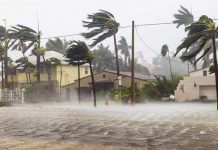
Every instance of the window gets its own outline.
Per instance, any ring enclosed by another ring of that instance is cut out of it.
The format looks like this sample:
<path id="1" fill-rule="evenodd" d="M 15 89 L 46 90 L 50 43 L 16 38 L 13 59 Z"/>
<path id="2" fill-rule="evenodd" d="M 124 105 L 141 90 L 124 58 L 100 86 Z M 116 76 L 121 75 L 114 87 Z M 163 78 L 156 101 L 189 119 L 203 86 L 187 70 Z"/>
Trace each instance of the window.
<path id="1" fill-rule="evenodd" d="M 207 76 L 207 71 L 205 69 L 203 72 L 203 76 Z"/>
<path id="2" fill-rule="evenodd" d="M 88 74 L 88 67 L 85 67 L 85 74 Z"/>

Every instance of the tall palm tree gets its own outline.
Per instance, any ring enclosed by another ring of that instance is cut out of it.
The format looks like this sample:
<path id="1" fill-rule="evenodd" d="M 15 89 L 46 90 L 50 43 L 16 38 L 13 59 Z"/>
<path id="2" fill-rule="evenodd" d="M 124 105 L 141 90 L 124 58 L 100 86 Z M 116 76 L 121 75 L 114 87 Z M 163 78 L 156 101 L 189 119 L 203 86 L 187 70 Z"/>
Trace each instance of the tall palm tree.
<path id="1" fill-rule="evenodd" d="M 65 58 L 66 56 L 68 63 L 74 65 L 81 65 L 87 63 L 89 63 L 90 67 L 91 76 L 92 80 L 92 88 L 94 99 L 94 107 L 96 107 L 96 97 L 95 88 L 94 77 L 91 63 L 93 59 L 93 56 L 89 48 L 86 44 L 85 42 L 79 41 L 72 41 L 71 43 L 70 41 L 68 48 L 66 49 Z"/>
<path id="2" fill-rule="evenodd" d="M 20 46 L 21 43 L 26 43 L 26 47 L 25 50 L 34 49 L 38 48 L 39 50 L 41 47 L 41 31 L 38 30 L 38 31 L 35 30 L 23 25 L 15 25 L 17 26 L 12 26 L 11 30 L 10 28 L 10 33 L 15 37 L 13 42 L 15 50 L 16 48 L 16 47 Z M 37 82 L 40 82 L 40 55 L 36 55 L 36 74 Z"/>
<path id="3" fill-rule="evenodd" d="M 46 53 L 47 49 L 43 47 L 38 48 L 35 44 L 36 47 L 32 50 L 32 54 L 36 56 L 37 57 L 39 57 L 39 61 L 41 56 L 43 59 L 43 63 L 45 66 L 47 72 L 48 78 L 48 80 L 52 88 L 52 82 L 51 75 L 49 67 L 50 62 L 49 64 L 48 60 L 47 62 L 45 58 L 45 51 Z"/>
<path id="4" fill-rule="evenodd" d="M 120 23 L 116 22 L 114 15 L 109 12 L 104 10 L 100 10 L 99 12 L 92 14 L 88 15 L 87 19 L 89 20 L 87 21 L 83 21 L 83 26 L 89 29 L 93 29 L 91 31 L 86 33 L 82 33 L 83 37 L 84 37 L 87 39 L 95 38 L 93 39 L 93 43 L 89 46 L 93 46 L 92 47 L 106 39 L 112 36 L 113 36 L 114 42 L 115 51 L 117 70 L 117 76 L 121 75 L 120 74 L 119 62 L 118 55 L 118 50 L 116 40 L 116 33 L 118 32 L 119 24 Z"/>
<path id="5" fill-rule="evenodd" d="M 0 44 L 0 54 L 1 68 L 1 76 L 2 80 L 1 78 L 2 82 L 2 86 L 1 84 L 3 90 L 4 86 L 4 58 L 5 50 L 2 44 L 2 41 Z"/>
<path id="6" fill-rule="evenodd" d="M 216 44 L 216 40 L 218 33 L 218 28 L 215 24 L 212 19 L 207 17 L 207 16 L 204 15 L 200 17 L 198 21 L 191 24 L 190 26 L 186 27 L 187 32 L 188 30 L 188 35 L 184 40 L 181 45 L 178 46 L 177 51 L 175 54 L 175 56 L 183 49 L 185 49 L 185 51 L 180 58 L 185 61 L 193 58 L 199 56 L 194 63 L 196 63 L 195 64 L 205 56 L 209 51 L 211 47 L 209 47 L 206 49 L 204 49 L 204 47 L 208 42 L 212 41 L 213 51 L 213 57 L 214 63 L 213 61 L 215 72 L 216 85 L 217 103 L 217 111 L 218 109 L 218 72 L 217 63 Z M 190 47 L 194 44 L 196 44 L 199 46 L 194 50 L 190 51 Z"/>
<path id="7" fill-rule="evenodd" d="M 47 41 L 46 45 L 46 49 L 49 51 L 55 51 L 60 53 L 63 54 L 66 52 L 64 51 L 67 47 L 67 42 L 64 38 L 64 40 L 62 40 L 59 38 L 55 38 L 54 40 L 50 39 Z"/>
<path id="8" fill-rule="evenodd" d="M 168 58 L 170 70 L 171 78 L 173 81 L 173 75 L 172 71 L 171 62 L 169 54 L 169 49 L 167 44 L 164 44 L 161 49 L 161 54 L 163 57 L 167 55 L 168 53 Z"/>
<path id="9" fill-rule="evenodd" d="M 129 45 L 128 44 L 125 38 L 126 37 L 121 36 L 121 39 L 119 41 L 119 45 L 117 46 L 119 51 L 120 49 L 121 51 L 121 52 L 124 56 L 124 64 L 126 68 L 129 67 L 131 62 L 130 61 L 130 56 L 129 49 L 133 48 Z"/>

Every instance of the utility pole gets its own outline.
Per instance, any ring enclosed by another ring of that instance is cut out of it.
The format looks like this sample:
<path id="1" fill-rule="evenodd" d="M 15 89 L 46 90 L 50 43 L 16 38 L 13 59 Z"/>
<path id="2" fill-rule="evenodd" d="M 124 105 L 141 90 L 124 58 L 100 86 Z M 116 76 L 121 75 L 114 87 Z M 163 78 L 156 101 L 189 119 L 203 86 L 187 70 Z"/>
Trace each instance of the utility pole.
<path id="1" fill-rule="evenodd" d="M 135 61 L 134 63 L 134 47 L 135 49 L 134 42 L 135 42 L 134 39 L 135 41 L 134 37 L 135 39 L 134 35 L 134 31 L 135 25 L 134 21 L 132 21 L 132 57 L 131 72 L 131 102 L 134 106 L 135 100 L 135 84 L 134 80 L 135 76 L 135 71 L 134 67 L 135 69 L 134 65 Z"/>

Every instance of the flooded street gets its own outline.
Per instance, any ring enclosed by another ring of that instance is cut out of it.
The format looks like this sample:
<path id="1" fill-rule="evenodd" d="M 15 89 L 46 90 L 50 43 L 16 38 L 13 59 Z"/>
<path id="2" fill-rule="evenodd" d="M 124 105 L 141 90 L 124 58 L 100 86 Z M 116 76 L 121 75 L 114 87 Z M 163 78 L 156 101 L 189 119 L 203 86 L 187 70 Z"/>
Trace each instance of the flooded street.
<path id="1" fill-rule="evenodd" d="M 107 149 L 119 149 L 124 150 L 128 149 L 167 150 L 171 149 L 186 150 L 217 150 L 218 146 L 218 114 L 215 103 L 211 104 L 188 103 L 182 104 L 169 103 L 161 104 L 149 103 L 138 106 L 98 106 L 96 109 L 91 106 L 73 106 L 73 104 L 32 105 L 5 107 L 0 108 L 0 150 L 20 150 L 25 149 L 43 150 L 41 149 L 55 150 L 100 149 L 98 150 Z"/>

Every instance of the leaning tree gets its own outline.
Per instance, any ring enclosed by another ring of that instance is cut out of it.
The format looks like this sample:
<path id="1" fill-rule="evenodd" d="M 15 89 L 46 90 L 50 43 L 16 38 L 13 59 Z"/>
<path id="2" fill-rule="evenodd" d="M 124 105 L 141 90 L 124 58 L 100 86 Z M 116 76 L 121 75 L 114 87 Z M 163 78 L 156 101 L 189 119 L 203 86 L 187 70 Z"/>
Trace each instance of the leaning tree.
<path id="1" fill-rule="evenodd" d="M 120 74 L 119 62 L 118 55 L 118 50 L 116 40 L 116 33 L 118 32 L 119 24 L 115 19 L 114 15 L 109 12 L 104 10 L 100 10 L 99 12 L 93 14 L 89 14 L 87 18 L 89 20 L 87 21 L 83 21 L 83 26 L 89 29 L 91 29 L 92 30 L 86 33 L 82 33 L 82 36 L 86 38 L 87 39 L 93 39 L 93 43 L 90 46 L 92 47 L 110 37 L 113 36 L 114 42 L 115 52 L 116 60 L 117 72 L 117 76 L 121 75 Z"/>
<path id="2" fill-rule="evenodd" d="M 218 72 L 217 63 L 216 44 L 216 40 L 218 33 L 218 28 L 215 24 L 212 19 L 204 15 L 200 17 L 199 20 L 193 23 L 189 26 L 187 26 L 185 30 L 188 31 L 188 35 L 181 44 L 182 45 L 179 45 L 176 52 L 174 56 L 176 56 L 181 50 L 185 49 L 185 50 L 180 57 L 183 61 L 189 60 L 195 57 L 196 57 L 196 59 L 194 63 L 195 64 L 200 60 L 210 51 L 211 47 L 213 47 L 213 57 L 214 63 L 213 61 L 215 73 L 216 88 L 217 100 L 217 111 L 218 109 Z M 212 40 L 212 45 L 206 49 L 204 49 L 205 45 L 209 42 L 211 42 Z M 193 50 L 190 50 L 191 46 L 192 46 L 194 45 L 197 47 Z"/>
<path id="3" fill-rule="evenodd" d="M 92 81 L 92 87 L 94 99 L 94 107 L 96 107 L 96 97 L 95 88 L 94 77 L 92 68 L 92 64 L 93 57 L 92 53 L 89 48 L 86 44 L 85 42 L 79 41 L 73 41 L 68 43 L 70 44 L 66 50 L 65 56 L 67 59 L 66 61 L 73 65 L 79 65 L 77 66 L 87 63 L 89 63 L 91 75 Z M 78 83 L 80 82 L 78 79 Z M 80 90 L 80 86 L 79 84 L 79 88 Z"/>

